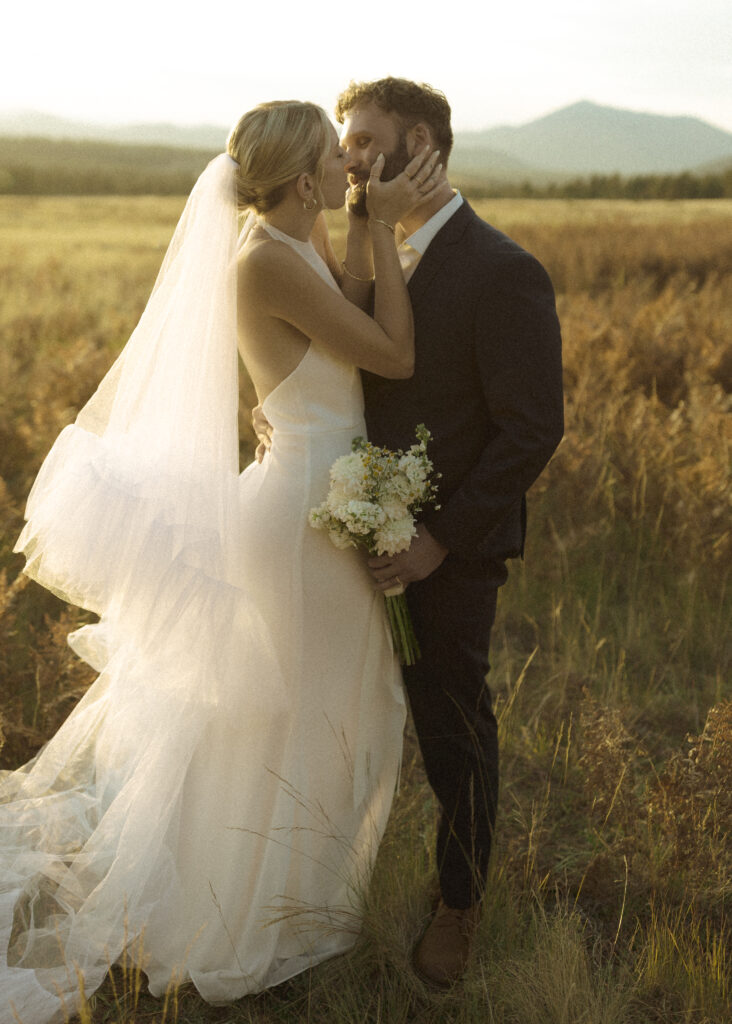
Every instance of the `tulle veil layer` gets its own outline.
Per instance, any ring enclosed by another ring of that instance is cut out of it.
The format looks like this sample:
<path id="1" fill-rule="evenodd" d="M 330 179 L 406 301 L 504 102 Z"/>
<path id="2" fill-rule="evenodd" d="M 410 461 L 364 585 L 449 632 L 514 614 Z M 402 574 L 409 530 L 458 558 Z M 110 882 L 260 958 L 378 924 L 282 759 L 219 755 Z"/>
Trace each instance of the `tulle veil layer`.
<path id="1" fill-rule="evenodd" d="M 287 713 L 283 677 L 267 629 L 247 593 L 239 570 L 236 295 L 237 216 L 233 160 L 222 154 L 209 164 L 190 195 L 137 328 L 75 423 L 64 429 L 42 466 L 28 500 L 25 527 L 15 549 L 26 555 L 26 573 L 66 600 L 95 612 L 101 620 L 71 635 L 72 648 L 101 674 L 64 726 L 32 762 L 0 779 L 0 972 L 4 987 L 0 1023 L 62 1020 L 76 1008 L 79 971 L 89 992 L 98 986 L 128 940 L 139 935 L 156 904 L 174 897 L 167 841 L 177 826 L 185 767 L 217 709 L 224 705 L 231 716 Z M 257 671 L 242 690 L 242 666 L 257 664 Z"/>

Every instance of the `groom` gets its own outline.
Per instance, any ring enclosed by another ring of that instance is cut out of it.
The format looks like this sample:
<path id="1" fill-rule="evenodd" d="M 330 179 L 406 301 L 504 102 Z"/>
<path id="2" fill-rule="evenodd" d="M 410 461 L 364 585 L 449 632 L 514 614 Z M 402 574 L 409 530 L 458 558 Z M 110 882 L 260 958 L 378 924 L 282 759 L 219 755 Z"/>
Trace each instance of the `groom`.
<path id="1" fill-rule="evenodd" d="M 522 556 L 526 524 L 525 493 L 550 459 L 563 434 L 561 342 L 551 283 L 542 266 L 512 240 L 480 219 L 445 177 L 437 188 L 401 221 L 402 254 L 415 320 L 416 369 L 410 380 L 391 380 L 363 373 L 369 439 L 378 445 L 404 449 L 414 442 L 415 425 L 423 422 L 433 435 L 429 453 L 442 475 L 438 498 L 441 508 L 424 513 L 410 548 L 396 556 L 373 558 L 369 564 L 378 586 L 385 590 L 399 580 L 407 586 L 407 599 L 423 656 L 403 673 L 427 775 L 442 810 L 436 849 L 441 896 L 433 917 L 415 952 L 418 973 L 441 986 L 453 983 L 464 972 L 485 889 L 498 792 L 497 727 L 487 682 L 489 641 L 499 588 L 507 579 L 506 559 Z M 452 144 L 449 104 L 440 92 L 403 79 L 388 78 L 369 83 L 353 83 L 338 98 L 336 110 L 352 186 L 365 185 L 373 161 L 383 151 L 390 178 L 428 143 L 446 167 Z"/>

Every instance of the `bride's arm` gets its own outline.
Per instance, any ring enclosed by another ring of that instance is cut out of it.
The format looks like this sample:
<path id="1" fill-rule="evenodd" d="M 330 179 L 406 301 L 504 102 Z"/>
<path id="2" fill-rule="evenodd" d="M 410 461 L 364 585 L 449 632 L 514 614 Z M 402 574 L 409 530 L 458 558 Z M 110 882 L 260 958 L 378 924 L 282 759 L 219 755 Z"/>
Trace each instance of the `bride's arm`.
<path id="1" fill-rule="evenodd" d="M 384 161 L 381 155 L 373 166 L 367 192 L 368 226 L 373 252 L 375 279 L 374 313 L 373 319 L 322 280 L 294 250 L 285 243 L 272 241 L 254 248 L 239 268 L 239 300 L 242 308 L 256 308 L 258 312 L 284 321 L 341 358 L 378 375 L 396 378 L 411 377 L 414 365 L 413 326 L 411 308 L 395 244 L 393 226 L 403 214 L 425 197 L 425 187 L 433 187 L 439 179 L 439 165 L 435 166 L 436 154 L 426 159 L 424 152 L 408 165 L 407 169 L 390 182 L 381 183 L 380 176 Z M 414 182 L 414 167 L 429 167 L 430 177 L 420 186 Z"/>
<path id="2" fill-rule="evenodd" d="M 341 268 L 340 286 L 343 294 L 353 303 L 363 310 L 371 309 L 373 302 L 374 268 L 368 218 L 348 212 L 349 224 L 346 245 L 346 253 Z"/>
<path id="3" fill-rule="evenodd" d="M 340 264 L 333 247 L 324 214 L 321 212 L 316 221 L 310 236 L 315 249 L 324 260 L 345 297 L 364 311 L 372 307 L 373 293 L 373 261 L 367 216 L 358 216 L 349 212 L 345 260 Z"/>
<path id="4" fill-rule="evenodd" d="M 286 243 L 273 240 L 253 249 L 239 267 L 238 298 L 240 307 L 256 311 L 257 318 L 270 316 L 293 326 L 307 338 L 319 344 L 340 358 L 379 375 L 397 378 L 410 376 L 413 371 L 413 333 L 411 318 L 408 323 L 398 317 L 384 327 L 350 302 L 342 293 L 329 285 Z"/>

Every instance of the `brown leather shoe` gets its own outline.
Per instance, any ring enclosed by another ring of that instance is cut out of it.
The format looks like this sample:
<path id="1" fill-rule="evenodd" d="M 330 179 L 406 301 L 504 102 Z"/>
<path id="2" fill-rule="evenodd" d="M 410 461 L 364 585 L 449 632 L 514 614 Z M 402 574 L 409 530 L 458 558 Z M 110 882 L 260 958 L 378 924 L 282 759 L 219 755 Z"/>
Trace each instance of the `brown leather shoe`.
<path id="1" fill-rule="evenodd" d="M 452 909 L 440 900 L 432 920 L 415 950 L 414 963 L 417 973 L 425 980 L 442 987 L 448 987 L 455 983 L 463 974 L 467 965 L 474 936 L 480 916 L 480 909 L 478 904 L 466 909 Z"/>

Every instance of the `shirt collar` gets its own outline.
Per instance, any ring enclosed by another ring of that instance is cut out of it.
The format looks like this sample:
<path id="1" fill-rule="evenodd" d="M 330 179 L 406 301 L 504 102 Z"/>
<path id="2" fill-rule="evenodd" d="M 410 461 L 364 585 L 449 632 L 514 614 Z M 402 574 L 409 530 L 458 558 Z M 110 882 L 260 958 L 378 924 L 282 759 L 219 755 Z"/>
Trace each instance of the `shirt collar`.
<path id="1" fill-rule="evenodd" d="M 413 249 L 423 255 L 438 232 L 447 222 L 462 204 L 463 198 L 458 190 L 450 201 L 442 207 L 424 224 L 411 235 L 403 240 L 403 244 L 409 245 Z"/>

